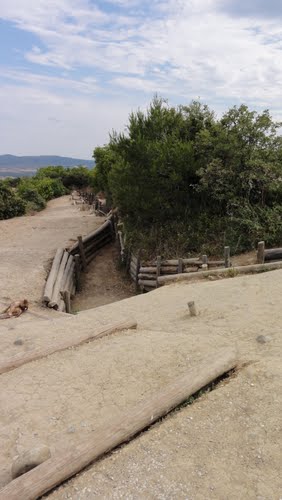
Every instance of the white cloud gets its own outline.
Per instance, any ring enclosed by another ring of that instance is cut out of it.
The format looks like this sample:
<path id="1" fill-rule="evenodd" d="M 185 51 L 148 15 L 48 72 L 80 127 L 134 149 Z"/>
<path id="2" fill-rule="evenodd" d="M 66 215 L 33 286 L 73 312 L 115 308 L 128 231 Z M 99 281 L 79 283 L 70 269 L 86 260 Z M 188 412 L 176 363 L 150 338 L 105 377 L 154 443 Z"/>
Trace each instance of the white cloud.
<path id="1" fill-rule="evenodd" d="M 105 0 L 105 3 L 87 0 L 0 0 L 0 18 L 11 21 L 21 29 L 29 32 L 37 37 L 39 43 L 24 52 L 26 64 L 39 65 L 45 73 L 52 67 L 52 74 L 57 70 L 57 76 L 42 77 L 34 68 L 29 74 L 21 70 L 5 73 L 8 78 L 21 86 L 22 111 L 25 111 L 25 99 L 34 95 L 37 104 L 44 95 L 47 101 L 61 99 L 62 90 L 73 94 L 73 112 L 66 115 L 69 120 L 76 120 L 76 113 L 83 119 L 76 103 L 81 103 L 81 110 L 98 106 L 100 112 L 99 119 L 106 122 L 102 115 L 107 106 L 106 92 L 116 114 L 112 124 L 110 113 L 105 112 L 108 120 L 106 130 L 126 122 L 126 113 L 122 112 L 131 108 L 129 104 L 141 104 L 156 92 L 170 98 L 175 102 L 186 102 L 199 97 L 218 110 L 243 101 L 254 108 L 267 107 L 277 115 L 282 115 L 281 105 L 282 57 L 282 30 L 279 18 L 262 16 L 262 10 L 257 16 L 254 8 L 251 16 L 229 15 L 230 10 L 222 8 L 224 0 Z M 61 100 L 59 106 L 62 110 L 70 105 Z M 99 105 L 99 91 L 103 96 L 103 105 Z M 84 76 L 73 78 L 81 69 Z M 3 89 L 12 97 L 11 87 Z M 34 109 L 35 113 L 41 113 L 40 109 Z M 98 126 L 97 135 L 102 137 Z M 232 9 L 237 7 L 234 0 Z M 42 117 L 46 113 L 42 107 Z M 57 119 L 55 109 L 53 115 Z"/>

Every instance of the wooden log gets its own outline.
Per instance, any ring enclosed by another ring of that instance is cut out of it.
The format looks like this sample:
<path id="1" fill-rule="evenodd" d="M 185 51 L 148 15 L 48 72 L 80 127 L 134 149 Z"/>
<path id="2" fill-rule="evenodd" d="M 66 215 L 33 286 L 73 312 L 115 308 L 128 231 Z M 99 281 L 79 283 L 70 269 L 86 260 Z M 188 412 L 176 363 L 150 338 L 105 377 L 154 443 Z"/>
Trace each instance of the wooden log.
<path id="1" fill-rule="evenodd" d="M 137 265 L 135 265 L 132 261 L 130 264 L 130 271 L 131 271 L 136 274 L 137 270 Z"/>
<path id="2" fill-rule="evenodd" d="M 197 263 L 201 265 L 202 263 L 200 259 L 198 258 L 184 258 L 183 261 L 184 265 L 189 264 L 197 264 Z M 162 265 L 167 266 L 174 266 L 172 265 L 178 266 L 178 259 L 171 259 L 169 260 L 164 260 L 162 261 Z M 155 266 L 156 265 L 156 261 L 152 264 Z"/>
<path id="3" fill-rule="evenodd" d="M 135 320 L 125 320 L 127 321 L 113 323 L 96 329 L 97 330 L 86 333 L 80 333 L 79 330 L 75 332 L 75 336 L 71 336 L 63 338 L 55 338 L 55 340 L 47 345 L 37 347 L 32 350 L 24 352 L 21 352 L 10 357 L 0 364 L 0 374 L 10 371 L 20 366 L 32 361 L 43 358 L 49 355 L 72 347 L 76 347 L 82 344 L 104 336 L 112 334 L 118 331 L 137 328 L 137 324 Z"/>
<path id="4" fill-rule="evenodd" d="M 71 290 L 75 280 L 75 263 L 72 261 L 70 269 L 66 280 L 63 287 L 60 289 L 61 295 L 64 291 L 68 291 L 71 292 Z"/>
<path id="5" fill-rule="evenodd" d="M 223 260 L 211 261 L 210 259 L 208 262 L 208 267 L 212 267 L 223 266 L 225 265 L 225 261 Z"/>
<path id="6" fill-rule="evenodd" d="M 43 300 L 44 302 L 49 303 L 51 299 L 54 286 L 58 272 L 61 261 L 64 253 L 64 249 L 63 248 L 59 248 L 56 252 L 48 278 L 45 287 L 44 291 Z"/>
<path id="7" fill-rule="evenodd" d="M 80 265 L 80 259 L 79 254 L 75 254 L 74 258 L 75 264 L 75 282 L 77 291 L 80 291 L 81 289 L 81 275 L 80 270 L 81 272 Z"/>
<path id="8" fill-rule="evenodd" d="M 148 274 L 140 273 L 138 275 L 138 279 L 142 281 L 143 280 L 156 280 L 156 276 L 152 274 Z"/>
<path id="9" fill-rule="evenodd" d="M 74 446 L 57 453 L 49 459 L 28 472 L 13 480 L 0 491 L 0 500 L 33 500 L 43 495 L 67 479 L 76 474 L 95 460 L 114 448 L 125 442 L 186 401 L 201 389 L 236 367 L 238 363 L 236 350 L 225 349 L 216 352 L 201 360 L 195 367 L 188 370 L 184 375 L 176 377 L 159 391 L 140 402 L 130 409 L 126 409 L 123 413 L 104 423 L 85 438 L 81 439 L 80 443 Z"/>
<path id="10" fill-rule="evenodd" d="M 107 230 L 97 236 L 94 237 L 85 244 L 83 244 L 84 246 L 85 251 L 89 250 L 90 248 L 95 247 L 96 244 L 106 239 L 112 240 L 112 234 L 111 232 Z"/>
<path id="11" fill-rule="evenodd" d="M 64 298 L 61 298 L 58 305 L 58 311 L 63 312 L 67 311 L 66 310 L 65 303 L 63 299 Z"/>
<path id="12" fill-rule="evenodd" d="M 188 267 L 186 268 L 185 266 L 184 271 L 184 273 L 197 273 L 199 268 L 197 267 Z"/>
<path id="13" fill-rule="evenodd" d="M 69 255 L 66 266 L 64 272 L 61 286 L 61 290 L 63 290 L 65 289 L 65 285 L 68 280 L 70 274 L 73 274 L 72 265 L 74 265 L 74 260 L 73 256 L 69 254 Z"/>
<path id="14" fill-rule="evenodd" d="M 225 246 L 224 249 L 224 254 L 225 268 L 230 268 L 230 248 L 229 246 Z"/>
<path id="15" fill-rule="evenodd" d="M 66 313 L 71 313 L 71 295 L 70 291 L 66 290 L 63 293 L 64 301 L 65 303 Z"/>
<path id="16" fill-rule="evenodd" d="M 85 253 L 82 238 L 82 236 L 78 236 L 78 240 L 79 252 L 82 264 L 82 268 L 84 272 L 85 270 L 86 272 L 87 266 L 86 258 Z"/>
<path id="17" fill-rule="evenodd" d="M 53 308 L 57 308 L 59 304 L 59 301 L 61 297 L 60 293 L 63 280 L 64 276 L 65 269 L 69 256 L 68 252 L 65 251 L 62 258 L 58 272 L 51 299 L 49 303 L 48 302 L 48 307 Z"/>
<path id="18" fill-rule="evenodd" d="M 131 263 L 135 264 L 137 267 L 138 261 L 138 256 L 137 256 L 133 254 L 131 256 Z"/>
<path id="19" fill-rule="evenodd" d="M 273 249 L 269 249 L 265 250 L 264 254 L 264 258 L 266 262 L 272 261 L 273 260 L 282 259 L 282 248 L 277 248 Z"/>
<path id="20" fill-rule="evenodd" d="M 156 288 L 157 287 L 157 283 L 156 279 L 154 280 L 138 280 L 139 287 L 140 286 L 145 286 L 152 287 Z"/>
<path id="21" fill-rule="evenodd" d="M 147 267 L 141 266 L 139 272 L 142 273 L 151 273 L 156 274 L 156 266 L 152 267 L 151 265 L 151 267 Z"/>
<path id="22" fill-rule="evenodd" d="M 88 256 L 99 248 L 101 248 L 113 240 L 110 234 L 105 234 L 103 237 L 93 241 L 92 245 L 85 248 L 85 255 Z"/>
<path id="23" fill-rule="evenodd" d="M 260 241 L 258 244 L 257 255 L 257 263 L 264 263 L 265 259 L 265 243 L 264 241 Z"/>
<path id="24" fill-rule="evenodd" d="M 106 231 L 111 231 L 111 221 L 109 220 L 105 221 L 100 227 L 83 238 L 83 243 L 84 245 L 88 243 L 93 237 L 97 237 L 97 236 Z"/>
<path id="25" fill-rule="evenodd" d="M 158 277 L 159 285 L 170 284 L 168 283 L 179 281 L 187 281 L 192 280 L 196 278 L 203 278 L 211 276 L 234 276 L 242 274 L 248 274 L 274 270 L 281 269 L 282 267 L 282 260 L 277 262 L 273 262 L 262 264 L 258 264 L 226 268 L 210 270 L 206 271 L 199 271 L 196 273 L 186 273 L 175 275 L 170 276 L 170 275 Z"/>

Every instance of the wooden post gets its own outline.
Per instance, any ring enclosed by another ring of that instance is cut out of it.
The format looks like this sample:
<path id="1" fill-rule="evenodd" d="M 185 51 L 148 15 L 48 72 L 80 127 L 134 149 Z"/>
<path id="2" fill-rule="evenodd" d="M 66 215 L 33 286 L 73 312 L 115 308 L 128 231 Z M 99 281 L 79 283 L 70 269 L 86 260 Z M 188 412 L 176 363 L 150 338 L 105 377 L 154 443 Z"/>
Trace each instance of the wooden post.
<path id="1" fill-rule="evenodd" d="M 265 257 L 265 243 L 264 241 L 260 241 L 258 244 L 257 255 L 257 263 L 262 264 L 264 263 Z"/>
<path id="2" fill-rule="evenodd" d="M 185 401 L 192 395 L 218 378 L 236 367 L 238 363 L 236 350 L 225 349 L 221 351 L 216 351 L 197 363 L 195 367 L 188 370 L 184 375 L 176 377 L 157 392 L 151 395 L 131 408 L 127 408 L 119 415 L 113 417 L 111 421 L 107 421 L 97 428 L 89 436 L 72 446 L 69 442 L 69 449 L 57 450 L 52 457 L 23 475 L 15 479 L 1 489 L 0 494 L 0 500 L 33 500 L 40 497 L 67 479 L 76 474 L 95 460 L 121 444 L 129 440 L 138 433 L 149 426 Z"/>
<path id="3" fill-rule="evenodd" d="M 207 270 L 208 268 L 208 259 L 207 255 L 202 255 L 202 268 L 203 270 Z"/>
<path id="4" fill-rule="evenodd" d="M 225 268 L 229 268 L 230 266 L 230 248 L 229 246 L 225 246 L 224 249 L 224 254 Z"/>
<path id="5" fill-rule="evenodd" d="M 137 255 L 136 270 L 136 274 L 135 285 L 137 291 L 138 288 L 138 276 L 140 268 L 140 264 L 141 250 L 138 250 Z"/>
<path id="6" fill-rule="evenodd" d="M 79 254 L 77 254 L 74 256 L 75 264 L 75 276 L 76 290 L 79 291 L 81 290 L 81 286 L 80 269 L 80 258 Z"/>
<path id="7" fill-rule="evenodd" d="M 156 273 L 156 289 L 158 286 L 158 277 L 160 276 L 161 270 L 161 256 L 157 256 L 157 260 Z"/>
<path id="8" fill-rule="evenodd" d="M 192 317 L 197 315 L 197 313 L 194 301 L 190 301 L 189 303 L 188 301 L 188 306 L 190 314 Z"/>
<path id="9" fill-rule="evenodd" d="M 78 240 L 79 250 L 82 263 L 82 267 L 85 272 L 87 268 L 87 263 L 86 259 L 85 252 L 82 239 L 82 236 L 78 236 L 77 238 Z"/>
<path id="10" fill-rule="evenodd" d="M 178 273 L 183 273 L 183 259 L 179 258 L 178 261 Z"/>
<path id="11" fill-rule="evenodd" d="M 66 309 L 66 313 L 72 314 L 71 313 L 71 303 L 70 292 L 69 290 L 65 290 L 63 293 L 63 297 L 65 304 Z"/>

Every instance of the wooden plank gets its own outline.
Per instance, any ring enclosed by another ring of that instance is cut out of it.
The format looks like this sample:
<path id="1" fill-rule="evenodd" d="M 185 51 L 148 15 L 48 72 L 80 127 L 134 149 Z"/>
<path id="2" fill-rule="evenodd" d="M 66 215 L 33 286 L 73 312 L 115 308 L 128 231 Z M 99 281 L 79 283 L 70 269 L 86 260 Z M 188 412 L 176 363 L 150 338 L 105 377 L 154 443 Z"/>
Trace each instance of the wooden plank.
<path id="1" fill-rule="evenodd" d="M 264 241 L 260 241 L 258 244 L 257 255 L 257 263 L 264 263 L 265 259 L 265 243 Z"/>
<path id="2" fill-rule="evenodd" d="M 137 266 L 138 262 L 138 256 L 135 256 L 133 253 L 131 256 L 131 262 Z"/>
<path id="3" fill-rule="evenodd" d="M 61 297 L 60 293 L 62 284 L 64 278 L 64 274 L 69 255 L 67 251 L 65 251 L 62 258 L 58 272 L 51 299 L 49 303 L 48 302 L 48 307 L 53 308 L 57 308 L 59 304 Z"/>
<path id="4" fill-rule="evenodd" d="M 99 235 L 104 232 L 108 232 L 111 233 L 111 221 L 109 220 L 105 221 L 100 227 L 83 238 L 83 244 L 85 245 L 91 240 Z"/>
<path id="5" fill-rule="evenodd" d="M 225 246 L 224 249 L 224 254 L 225 268 L 230 268 L 230 248 L 229 246 Z"/>
<path id="6" fill-rule="evenodd" d="M 154 280 L 138 280 L 139 287 L 140 286 L 146 286 L 155 288 L 157 287 L 157 283 L 156 279 Z"/>
<path id="7" fill-rule="evenodd" d="M 183 375 L 176 377 L 159 391 L 140 402 L 132 408 L 127 409 L 120 415 L 104 423 L 76 445 L 63 450 L 28 472 L 13 480 L 0 491 L 0 500 L 33 500 L 43 495 L 53 488 L 72 476 L 109 451 L 130 439 L 138 433 L 180 405 L 201 389 L 236 367 L 238 363 L 237 352 L 232 349 L 216 351 L 201 360 L 195 367 L 190 369 Z"/>
<path id="8" fill-rule="evenodd" d="M 282 248 L 277 248 L 273 249 L 269 249 L 265 250 L 264 254 L 264 258 L 266 262 L 272 261 L 273 260 L 282 259 Z"/>
<path id="9" fill-rule="evenodd" d="M 202 264 L 201 260 L 197 257 L 198 258 L 183 258 L 183 261 L 184 265 L 187 264 L 192 264 L 197 263 Z M 162 261 L 162 265 L 169 266 L 174 266 L 172 265 L 178 266 L 178 259 L 171 259 L 169 260 L 164 260 Z M 152 264 L 155 266 L 156 265 L 156 261 Z"/>
<path id="10" fill-rule="evenodd" d="M 177 272 L 179 273 L 183 273 L 184 266 L 183 259 L 179 258 L 178 261 L 178 267 Z"/>
<path id="11" fill-rule="evenodd" d="M 26 352 L 21 352 L 7 359 L 2 363 L 0 365 L 0 374 L 10 371 L 20 366 L 32 361 L 43 358 L 49 355 L 69 348 L 70 347 L 76 347 L 82 344 L 104 336 L 112 334 L 118 331 L 137 328 L 137 324 L 135 320 L 125 320 L 127 321 L 113 323 L 109 325 L 102 326 L 95 331 L 91 331 L 91 333 L 81 333 L 77 330 L 75 339 L 70 337 L 58 338 L 47 345 L 38 347 Z"/>
<path id="12" fill-rule="evenodd" d="M 82 264 L 82 267 L 83 271 L 86 271 L 87 267 L 87 263 L 86 259 L 85 252 L 82 239 L 82 236 L 78 236 L 77 238 L 78 240 L 79 252 Z"/>
<path id="13" fill-rule="evenodd" d="M 64 253 L 64 249 L 63 248 L 59 248 L 56 252 L 48 278 L 45 286 L 43 298 L 43 301 L 47 303 L 51 300 L 53 290 L 56 279 L 61 261 Z"/>
<path id="14" fill-rule="evenodd" d="M 73 268 L 72 268 L 74 265 L 74 258 L 73 256 L 69 254 L 69 255 L 65 269 L 63 276 L 63 277 L 60 290 L 65 290 L 65 286 L 68 280 L 69 280 L 69 276 L 73 274 Z"/>
<path id="15" fill-rule="evenodd" d="M 138 279 L 142 281 L 143 280 L 156 280 L 156 276 L 152 274 L 148 274 L 140 273 L 138 275 Z"/>
<path id="16" fill-rule="evenodd" d="M 282 261 L 277 262 L 273 262 L 262 264 L 258 264 L 226 268 L 210 270 L 206 271 L 199 271 L 196 273 L 182 273 L 184 274 L 162 276 L 158 277 L 158 281 L 159 285 L 170 284 L 168 283 L 179 281 L 187 281 L 195 279 L 195 277 L 203 278 L 211 276 L 234 276 L 242 274 L 259 273 L 259 272 L 275 270 L 282 268 Z"/>

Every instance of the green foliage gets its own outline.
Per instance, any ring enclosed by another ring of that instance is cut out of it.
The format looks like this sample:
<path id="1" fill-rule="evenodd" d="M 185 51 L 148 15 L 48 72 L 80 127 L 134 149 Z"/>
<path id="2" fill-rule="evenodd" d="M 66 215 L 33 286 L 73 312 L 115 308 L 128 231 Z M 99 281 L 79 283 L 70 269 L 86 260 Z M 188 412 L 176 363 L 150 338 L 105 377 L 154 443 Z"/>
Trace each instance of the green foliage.
<path id="1" fill-rule="evenodd" d="M 48 167 L 40 168 L 37 172 L 35 177 L 38 179 L 43 179 L 47 178 L 60 180 L 64 187 L 68 189 L 72 189 L 76 188 L 79 189 L 87 187 L 91 184 L 92 178 L 93 173 L 88 168 L 81 166 L 70 168 L 65 168 L 61 166 L 50 166 Z"/>
<path id="2" fill-rule="evenodd" d="M 8 219 L 12 217 L 23 215 L 25 212 L 25 204 L 23 200 L 17 196 L 16 192 L 11 188 L 6 185 L 3 181 L 0 181 L 0 219 Z"/>
<path id="3" fill-rule="evenodd" d="M 268 111 L 258 114 L 243 106 L 232 108 L 219 119 L 206 106 L 194 101 L 190 106 L 170 107 L 163 99 L 155 98 L 146 112 L 138 111 L 130 115 L 126 133 L 113 133 L 107 146 L 95 149 L 94 154 L 96 162 L 94 181 L 96 187 L 109 193 L 120 212 L 126 225 L 130 242 L 134 242 L 151 252 L 167 254 L 183 254 L 205 250 L 216 254 L 227 243 L 235 251 L 247 250 L 254 247 L 259 239 L 265 239 L 268 245 L 282 244 L 281 210 L 282 204 L 282 139 L 277 132 L 280 124 L 273 122 Z"/>

